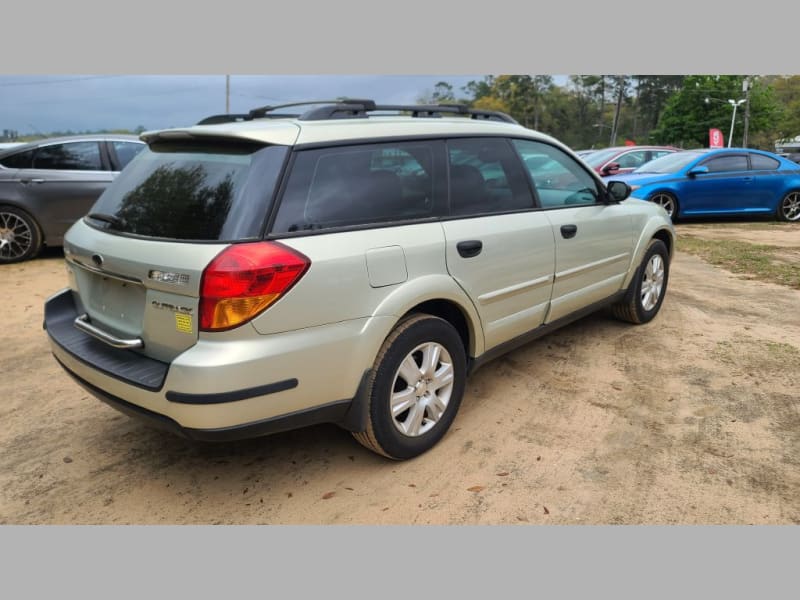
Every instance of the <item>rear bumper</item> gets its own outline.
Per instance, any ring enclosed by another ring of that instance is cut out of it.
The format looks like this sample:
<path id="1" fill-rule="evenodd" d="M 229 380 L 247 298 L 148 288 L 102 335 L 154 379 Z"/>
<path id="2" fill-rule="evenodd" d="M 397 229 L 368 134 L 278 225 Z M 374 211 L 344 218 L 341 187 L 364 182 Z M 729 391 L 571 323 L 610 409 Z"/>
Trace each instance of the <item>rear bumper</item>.
<path id="1" fill-rule="evenodd" d="M 209 335 L 179 355 L 170 364 L 152 360 L 133 351 L 112 348 L 73 327 L 72 322 L 77 314 L 71 290 L 65 290 L 46 301 L 44 326 L 48 334 L 52 351 L 59 364 L 81 385 L 94 396 L 125 413 L 146 420 L 156 426 L 194 440 L 226 440 L 257 436 L 323 422 L 337 423 L 352 431 L 363 430 L 363 415 L 357 399 L 364 373 L 372 366 L 377 348 L 391 326 L 391 318 L 363 319 L 262 336 L 250 326 L 244 331 Z"/>
<path id="2" fill-rule="evenodd" d="M 263 436 L 322 423 L 335 423 L 345 426 L 351 417 L 347 414 L 351 407 L 352 401 L 346 400 L 259 421 L 240 425 L 210 429 L 201 429 L 185 427 L 176 421 L 164 415 L 151 411 L 112 395 L 86 381 L 73 372 L 56 358 L 65 371 L 83 388 L 100 400 L 128 416 L 145 422 L 149 425 L 190 440 L 206 442 L 226 442 Z"/>

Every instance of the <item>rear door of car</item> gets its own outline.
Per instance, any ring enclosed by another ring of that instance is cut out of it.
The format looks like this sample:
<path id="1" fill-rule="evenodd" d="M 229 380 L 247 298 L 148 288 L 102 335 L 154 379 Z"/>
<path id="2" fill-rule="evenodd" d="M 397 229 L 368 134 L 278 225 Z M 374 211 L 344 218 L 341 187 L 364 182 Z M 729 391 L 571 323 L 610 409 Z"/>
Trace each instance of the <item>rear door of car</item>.
<path id="1" fill-rule="evenodd" d="M 619 291 L 629 268 L 633 244 L 633 227 L 631 217 L 625 207 L 615 203 L 606 204 L 603 200 L 605 192 L 584 166 L 561 149 L 547 143 L 529 140 L 514 140 L 513 144 L 523 159 L 535 188 L 538 202 L 544 209 L 541 214 L 547 217 L 555 244 L 555 270 L 550 309 L 546 319 L 547 324 L 575 311 L 605 299 Z M 547 165 L 548 171 L 553 172 L 552 162 L 560 165 L 560 177 L 542 178 L 537 165 Z M 557 181 L 558 185 L 547 185 L 547 181 Z"/>
<path id="2" fill-rule="evenodd" d="M 449 181 L 449 216 L 442 224 L 446 240 L 446 258 L 448 271 L 472 299 L 482 322 L 487 350 L 503 342 L 525 333 L 542 324 L 549 305 L 555 261 L 553 233 L 549 221 L 542 211 L 535 210 L 532 194 L 521 164 L 508 140 L 497 138 L 450 139 L 447 143 Z"/>
<path id="3" fill-rule="evenodd" d="M 101 141 L 71 141 L 41 146 L 34 152 L 31 168 L 18 170 L 16 177 L 21 196 L 44 230 L 46 242 L 58 242 L 71 225 L 88 211 L 113 178 L 109 162 L 103 151 Z"/>

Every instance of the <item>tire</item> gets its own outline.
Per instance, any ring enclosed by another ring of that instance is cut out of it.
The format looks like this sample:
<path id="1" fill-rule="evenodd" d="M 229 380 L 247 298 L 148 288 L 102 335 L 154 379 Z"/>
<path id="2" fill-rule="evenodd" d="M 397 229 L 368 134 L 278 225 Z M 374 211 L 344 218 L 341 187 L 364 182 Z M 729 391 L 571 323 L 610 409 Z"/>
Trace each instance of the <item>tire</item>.
<path id="1" fill-rule="evenodd" d="M 616 304 L 612 305 L 612 313 L 621 320 L 636 324 L 647 323 L 655 317 L 661 307 L 667 288 L 669 272 L 669 253 L 665 244 L 661 240 L 652 239 L 623 300 Z"/>
<path id="2" fill-rule="evenodd" d="M 800 221 L 800 191 L 793 191 L 786 194 L 781 200 L 778 205 L 777 212 L 777 217 L 779 221 L 795 222 Z"/>
<path id="3" fill-rule="evenodd" d="M 650 201 L 663 207 L 673 222 L 676 222 L 679 214 L 679 203 L 677 199 L 673 194 L 666 192 L 657 192 L 650 197 Z"/>
<path id="4" fill-rule="evenodd" d="M 9 206 L 0 206 L 0 264 L 19 262 L 33 258 L 39 253 L 42 243 L 42 236 L 39 228 L 34 219 L 25 211 Z"/>
<path id="5" fill-rule="evenodd" d="M 399 460 L 413 458 L 430 449 L 444 436 L 454 419 L 463 397 L 466 377 L 466 353 L 462 340 L 454 327 L 443 319 L 425 314 L 414 314 L 397 325 L 382 345 L 367 383 L 368 415 L 366 432 L 352 433 L 356 440 L 368 449 L 392 459 Z M 426 371 L 421 368 L 426 360 L 431 363 Z"/>

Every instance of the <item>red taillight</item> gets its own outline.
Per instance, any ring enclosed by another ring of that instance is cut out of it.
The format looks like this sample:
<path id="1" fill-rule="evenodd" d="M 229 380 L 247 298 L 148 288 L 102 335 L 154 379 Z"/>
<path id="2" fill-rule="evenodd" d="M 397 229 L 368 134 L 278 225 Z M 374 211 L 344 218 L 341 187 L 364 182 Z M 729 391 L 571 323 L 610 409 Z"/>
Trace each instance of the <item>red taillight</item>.
<path id="1" fill-rule="evenodd" d="M 200 329 L 204 331 L 220 331 L 237 327 L 258 315 L 285 293 L 301 278 L 311 264 L 307 257 L 281 244 L 274 242 L 258 242 L 232 245 L 216 256 L 203 272 L 200 291 Z"/>

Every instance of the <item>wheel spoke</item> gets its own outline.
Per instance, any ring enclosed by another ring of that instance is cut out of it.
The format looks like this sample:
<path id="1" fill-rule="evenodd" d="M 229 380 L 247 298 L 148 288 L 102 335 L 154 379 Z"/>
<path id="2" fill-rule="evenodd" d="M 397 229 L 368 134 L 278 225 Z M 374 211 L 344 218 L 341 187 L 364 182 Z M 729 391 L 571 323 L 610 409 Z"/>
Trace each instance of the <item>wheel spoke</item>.
<path id="1" fill-rule="evenodd" d="M 438 365 L 441 353 L 441 347 L 437 344 L 430 344 L 424 348 L 423 354 L 422 363 L 420 369 L 424 376 L 431 378 L 433 376 Z"/>
<path id="2" fill-rule="evenodd" d="M 452 365 L 448 363 L 443 363 L 441 368 L 435 373 L 430 387 L 432 391 L 436 391 L 452 383 L 453 381 L 454 374 Z"/>
<path id="3" fill-rule="evenodd" d="M 409 386 L 405 390 L 392 394 L 390 404 L 393 417 L 396 417 L 401 414 L 415 404 L 416 400 L 415 389 Z"/>
<path id="4" fill-rule="evenodd" d="M 411 408 L 407 417 L 403 424 L 406 435 L 415 436 L 419 435 L 425 412 L 425 408 L 418 403 L 415 403 Z"/>
<path id="5" fill-rule="evenodd" d="M 423 374 L 411 355 L 409 354 L 400 365 L 399 374 L 406 383 L 410 386 L 412 386 L 417 383 Z"/>
<path id="6" fill-rule="evenodd" d="M 447 407 L 447 403 L 437 395 L 433 394 L 427 408 L 429 417 L 433 422 L 438 422 L 443 414 Z"/>

